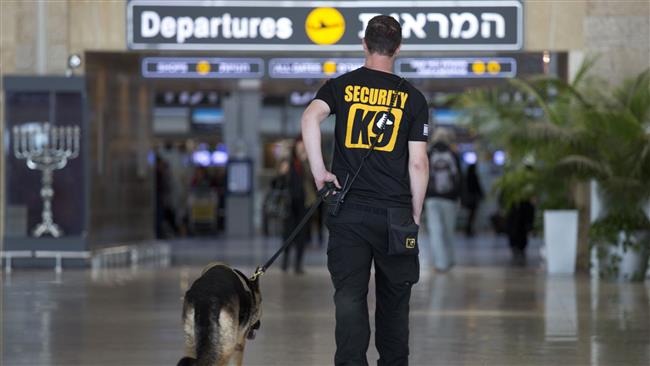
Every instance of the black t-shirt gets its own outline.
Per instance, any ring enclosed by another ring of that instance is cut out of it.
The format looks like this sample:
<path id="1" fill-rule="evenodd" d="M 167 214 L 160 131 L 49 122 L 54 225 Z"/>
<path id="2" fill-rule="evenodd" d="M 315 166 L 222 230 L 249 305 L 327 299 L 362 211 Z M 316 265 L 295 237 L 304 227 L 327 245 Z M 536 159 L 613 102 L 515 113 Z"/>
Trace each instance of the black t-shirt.
<path id="1" fill-rule="evenodd" d="M 327 81 L 314 97 L 328 103 L 332 114 L 336 114 L 335 143 L 332 171 L 343 186 L 347 175 L 351 179 L 379 130 L 377 123 L 383 114 L 388 111 L 390 103 L 395 100 L 391 113 L 393 122 L 388 124 L 349 192 L 345 200 L 380 207 L 410 207 L 412 199 L 408 169 L 408 141 L 428 141 L 428 106 L 423 94 L 405 80 L 401 85 L 396 98 L 392 97 L 401 79 L 397 75 L 362 67 L 358 69 Z"/>

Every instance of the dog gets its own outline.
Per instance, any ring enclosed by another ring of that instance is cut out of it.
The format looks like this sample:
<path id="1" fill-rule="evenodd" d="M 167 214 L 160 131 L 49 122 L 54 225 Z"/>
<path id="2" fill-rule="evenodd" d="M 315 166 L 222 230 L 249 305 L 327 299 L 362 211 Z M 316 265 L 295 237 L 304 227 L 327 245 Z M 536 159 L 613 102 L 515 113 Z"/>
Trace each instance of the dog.
<path id="1" fill-rule="evenodd" d="M 261 307 L 261 297 L 258 279 L 252 280 L 239 271 L 221 263 L 214 263 L 205 268 L 200 277 L 196 279 L 184 296 L 182 315 L 184 327 L 186 351 L 185 356 L 178 362 L 177 366 L 224 366 L 231 363 L 241 366 L 246 339 L 253 339 L 256 331 L 260 327 Z"/>

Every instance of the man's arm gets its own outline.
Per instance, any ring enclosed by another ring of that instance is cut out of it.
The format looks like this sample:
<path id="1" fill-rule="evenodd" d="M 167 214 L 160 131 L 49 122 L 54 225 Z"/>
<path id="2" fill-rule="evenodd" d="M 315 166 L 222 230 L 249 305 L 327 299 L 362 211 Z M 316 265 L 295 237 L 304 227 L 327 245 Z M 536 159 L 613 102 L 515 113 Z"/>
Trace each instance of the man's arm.
<path id="1" fill-rule="evenodd" d="M 324 186 L 325 182 L 334 182 L 337 188 L 341 188 L 337 180 L 335 175 L 328 171 L 325 166 L 322 154 L 321 145 L 321 137 L 320 124 L 330 115 L 330 108 L 327 103 L 319 99 L 315 99 L 309 105 L 304 112 L 301 119 L 302 135 L 308 157 L 309 162 L 317 189 L 320 190 Z"/>
<path id="2" fill-rule="evenodd" d="M 422 209 L 429 178 L 429 164 L 427 150 L 427 143 L 423 141 L 408 141 L 409 155 L 409 159 L 408 164 L 412 202 L 413 216 L 415 221 L 419 226 Z"/>

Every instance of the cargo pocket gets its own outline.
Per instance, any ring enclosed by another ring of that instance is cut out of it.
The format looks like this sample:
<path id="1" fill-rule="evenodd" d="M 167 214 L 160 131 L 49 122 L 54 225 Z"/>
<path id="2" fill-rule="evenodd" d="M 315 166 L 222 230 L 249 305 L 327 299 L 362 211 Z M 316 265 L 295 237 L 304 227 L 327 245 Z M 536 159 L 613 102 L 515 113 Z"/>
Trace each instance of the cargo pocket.
<path id="1" fill-rule="evenodd" d="M 417 256 L 419 253 L 418 238 L 419 226 L 414 221 L 412 215 L 412 210 L 409 208 L 389 208 L 387 212 L 387 218 L 389 227 L 388 234 L 388 256 Z"/>

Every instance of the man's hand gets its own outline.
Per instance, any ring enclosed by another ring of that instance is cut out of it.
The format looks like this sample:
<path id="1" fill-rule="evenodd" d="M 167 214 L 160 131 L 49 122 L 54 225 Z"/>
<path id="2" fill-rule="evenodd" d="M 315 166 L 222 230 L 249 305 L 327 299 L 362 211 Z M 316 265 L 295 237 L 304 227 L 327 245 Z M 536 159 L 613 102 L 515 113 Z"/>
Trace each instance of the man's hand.
<path id="1" fill-rule="evenodd" d="M 413 218 L 416 225 L 420 226 L 421 219 L 421 215 L 413 215 Z"/>
<path id="2" fill-rule="evenodd" d="M 339 189 L 341 189 L 341 187 L 338 181 L 336 176 L 332 173 L 326 170 L 325 170 L 321 172 L 314 172 L 314 177 L 316 186 L 319 191 L 323 188 L 326 182 L 333 182 L 335 186 Z"/>

